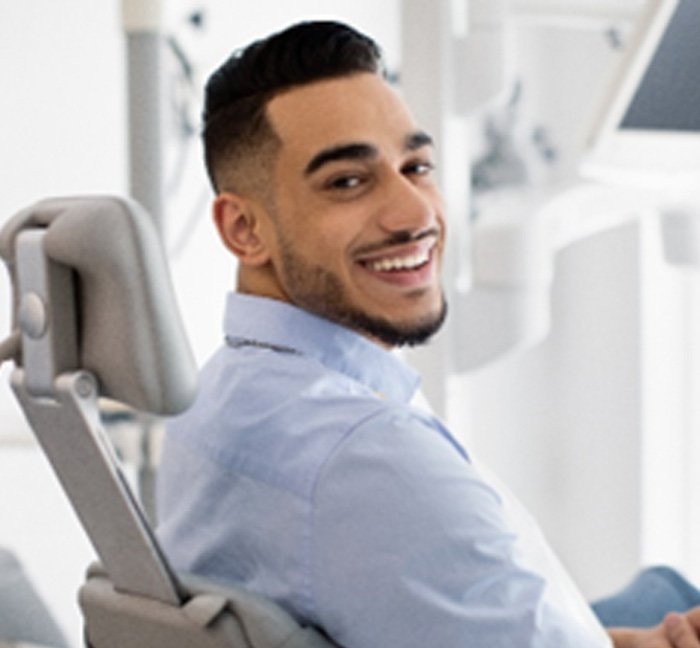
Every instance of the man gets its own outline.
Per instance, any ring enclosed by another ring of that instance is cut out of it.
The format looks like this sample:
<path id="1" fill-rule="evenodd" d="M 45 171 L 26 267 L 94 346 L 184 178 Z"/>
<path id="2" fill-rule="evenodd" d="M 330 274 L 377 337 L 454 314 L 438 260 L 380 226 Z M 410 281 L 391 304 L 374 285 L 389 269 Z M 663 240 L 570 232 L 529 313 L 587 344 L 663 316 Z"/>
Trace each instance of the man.
<path id="1" fill-rule="evenodd" d="M 226 343 L 203 370 L 197 403 L 170 426 L 161 466 L 160 535 L 175 567 L 211 578 L 239 583 L 279 602 L 300 621 L 320 626 L 343 648 L 478 647 L 516 646 L 589 647 L 620 646 L 698 646 L 695 612 L 674 615 L 650 630 L 603 630 L 527 515 L 475 462 L 436 418 L 409 405 L 418 383 L 416 375 L 388 351 L 396 346 L 423 343 L 439 328 L 447 312 L 438 276 L 446 238 L 443 205 L 433 177 L 433 144 L 384 77 L 379 50 L 369 38 L 337 23 L 304 23 L 255 44 L 230 58 L 208 81 L 204 129 L 206 163 L 217 194 L 212 211 L 223 242 L 239 260 L 237 292 L 229 295 L 225 323 Z"/>

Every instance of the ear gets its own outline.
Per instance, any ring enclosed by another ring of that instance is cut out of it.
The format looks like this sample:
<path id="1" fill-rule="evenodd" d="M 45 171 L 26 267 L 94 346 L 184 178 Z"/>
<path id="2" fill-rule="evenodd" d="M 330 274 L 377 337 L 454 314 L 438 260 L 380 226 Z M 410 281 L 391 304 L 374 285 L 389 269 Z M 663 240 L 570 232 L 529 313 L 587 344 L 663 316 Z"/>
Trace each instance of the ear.
<path id="1" fill-rule="evenodd" d="M 213 217 L 221 238 L 225 245 L 238 259 L 241 264 L 257 266 L 267 263 L 270 257 L 264 234 L 262 221 L 267 215 L 262 207 L 249 199 L 230 192 L 223 192 L 216 197 L 213 206 Z"/>

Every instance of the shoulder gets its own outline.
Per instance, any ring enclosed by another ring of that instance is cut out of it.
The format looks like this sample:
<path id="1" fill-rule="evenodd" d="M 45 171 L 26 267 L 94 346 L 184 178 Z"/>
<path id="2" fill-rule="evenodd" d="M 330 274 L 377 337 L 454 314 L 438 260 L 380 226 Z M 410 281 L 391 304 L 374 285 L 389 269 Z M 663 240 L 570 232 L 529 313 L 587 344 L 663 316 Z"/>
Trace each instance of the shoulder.
<path id="1" fill-rule="evenodd" d="M 254 349 L 228 353 L 224 348 L 202 370 L 199 394 L 193 406 L 184 414 L 170 421 L 168 428 L 168 440 L 189 446 L 192 452 L 205 456 L 225 473 L 241 473 L 285 487 L 308 498 L 316 474 L 347 437 L 374 426 L 381 428 L 404 408 L 400 405 L 384 399 L 366 386 L 313 360 L 298 355 Z"/>
<path id="2" fill-rule="evenodd" d="M 389 508 L 412 499 L 412 507 L 418 500 L 435 499 L 425 510 L 438 513 L 443 508 L 441 499 L 460 490 L 462 496 L 473 487 L 481 491 L 482 478 L 459 441 L 436 418 L 417 409 L 389 402 L 356 424 L 351 431 L 340 439 L 320 471 L 316 497 L 319 504 L 332 503 L 333 508 L 349 497 L 365 498 L 369 493 L 376 493 L 374 501 L 379 508 Z"/>

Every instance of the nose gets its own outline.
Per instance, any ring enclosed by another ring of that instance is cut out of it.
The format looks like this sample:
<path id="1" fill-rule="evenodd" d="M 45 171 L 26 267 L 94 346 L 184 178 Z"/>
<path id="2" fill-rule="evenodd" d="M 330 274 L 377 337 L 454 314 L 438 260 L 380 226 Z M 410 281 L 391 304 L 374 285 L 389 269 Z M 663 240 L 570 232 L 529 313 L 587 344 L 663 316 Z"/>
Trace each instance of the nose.
<path id="1" fill-rule="evenodd" d="M 388 233 L 395 233 L 401 231 L 416 232 L 435 227 L 440 209 L 441 200 L 433 183 L 424 179 L 415 179 L 400 172 L 395 172 L 388 181 L 386 189 L 386 196 L 378 213 L 378 223 L 381 228 Z"/>

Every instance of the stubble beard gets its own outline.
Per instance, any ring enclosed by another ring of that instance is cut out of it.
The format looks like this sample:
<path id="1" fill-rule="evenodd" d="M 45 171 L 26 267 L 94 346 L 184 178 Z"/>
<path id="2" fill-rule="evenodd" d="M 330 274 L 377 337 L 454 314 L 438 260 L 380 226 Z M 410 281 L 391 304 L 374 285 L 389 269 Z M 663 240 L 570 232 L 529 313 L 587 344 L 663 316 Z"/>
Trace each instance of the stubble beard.
<path id="1" fill-rule="evenodd" d="M 410 322 L 397 323 L 380 316 L 371 315 L 355 307 L 348 298 L 341 280 L 333 273 L 320 266 L 309 263 L 300 257 L 286 241 L 281 241 L 281 258 L 287 293 L 294 304 L 308 311 L 375 339 L 391 347 L 414 346 L 426 343 L 443 326 L 447 313 L 447 305 L 443 292 L 440 296 L 440 305 L 436 312 L 429 313 Z"/>

